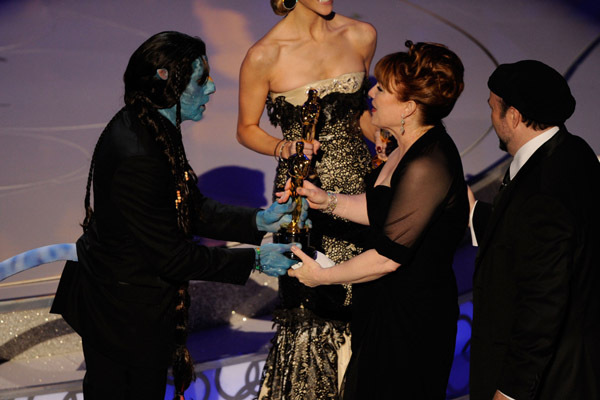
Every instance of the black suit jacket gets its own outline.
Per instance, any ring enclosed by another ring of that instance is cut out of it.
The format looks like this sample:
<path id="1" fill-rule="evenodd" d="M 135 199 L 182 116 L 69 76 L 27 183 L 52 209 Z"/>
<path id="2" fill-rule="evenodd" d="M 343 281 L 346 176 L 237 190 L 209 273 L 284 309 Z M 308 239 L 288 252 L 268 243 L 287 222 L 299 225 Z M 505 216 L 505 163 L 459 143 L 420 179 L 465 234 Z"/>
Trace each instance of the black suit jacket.
<path id="1" fill-rule="evenodd" d="M 497 389 L 518 400 L 531 399 L 600 399 L 600 164 L 595 154 L 583 140 L 570 134 L 563 128 L 535 152 L 495 201 L 495 207 L 477 202 L 473 223 L 480 246 L 476 261 L 473 292 L 474 314 L 471 344 L 471 400 L 490 400 Z"/>
<path id="2" fill-rule="evenodd" d="M 163 368 L 170 363 L 173 342 L 175 296 L 180 285 L 190 280 L 205 280 L 245 284 L 254 265 L 254 249 L 231 249 L 202 246 L 182 237 L 177 224 L 176 210 L 174 206 L 174 185 L 168 162 L 162 150 L 131 113 L 124 108 L 113 119 L 97 147 L 94 180 L 94 217 L 88 231 L 77 242 L 78 263 L 68 262 L 64 269 L 51 312 L 62 314 L 66 321 L 81 335 L 83 340 L 106 355 L 127 365 Z M 257 230 L 255 219 L 257 209 L 222 205 L 198 193 L 198 214 L 193 226 L 195 235 L 259 245 L 264 233 Z"/>

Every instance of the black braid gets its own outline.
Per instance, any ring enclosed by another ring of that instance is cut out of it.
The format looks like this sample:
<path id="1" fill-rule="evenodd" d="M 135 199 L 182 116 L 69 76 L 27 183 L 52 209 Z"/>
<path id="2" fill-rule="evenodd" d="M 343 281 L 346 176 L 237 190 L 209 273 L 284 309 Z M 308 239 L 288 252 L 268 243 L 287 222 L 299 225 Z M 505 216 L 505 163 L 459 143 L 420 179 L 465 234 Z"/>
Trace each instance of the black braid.
<path id="1" fill-rule="evenodd" d="M 93 207 L 91 205 L 91 196 L 93 177 L 95 166 L 97 152 L 104 137 L 106 132 L 109 131 L 118 114 L 116 114 L 107 125 L 101 134 L 95 146 L 92 156 L 86 187 L 86 193 L 84 202 L 84 206 L 86 215 L 82 223 L 80 224 L 83 229 L 84 233 L 87 231 L 92 220 L 94 213 Z"/>
<path id="2" fill-rule="evenodd" d="M 174 179 L 174 205 L 176 209 L 178 226 L 185 237 L 191 237 L 191 219 L 190 207 L 191 193 L 195 192 L 189 188 L 189 184 L 196 184 L 195 176 L 189 167 L 183 146 L 180 130 L 176 128 L 165 118 L 153 109 L 142 106 L 137 108 L 139 121 L 154 134 L 155 139 L 162 147 L 171 169 L 171 173 Z M 173 355 L 172 368 L 176 391 L 175 399 L 181 399 L 184 391 L 188 388 L 191 382 L 195 377 L 193 360 L 186 346 L 188 327 L 189 301 L 188 284 L 184 283 L 179 287 L 175 305 L 174 318 L 176 322 L 175 331 L 175 341 L 176 347 Z M 136 98 L 136 105 L 148 105 L 150 100 L 139 94 Z M 188 180 L 184 179 L 188 171 Z M 181 200 L 179 203 L 178 196 Z"/>
<path id="3" fill-rule="evenodd" d="M 90 201 L 91 187 L 93 175 L 95 164 L 95 157 L 96 151 L 101 140 L 103 136 L 103 133 L 99 139 L 96 145 L 92 156 L 91 163 L 88 175 L 87 183 L 86 188 L 86 193 L 84 201 L 84 207 L 86 214 L 84 219 L 82 223 L 80 224 L 83 229 L 84 233 L 87 232 L 90 223 L 94 212 L 92 206 L 90 205 Z"/>
<path id="4" fill-rule="evenodd" d="M 189 164 L 182 141 L 181 126 L 181 104 L 178 99 L 176 106 L 176 136 L 172 147 L 173 151 L 171 154 L 173 161 L 172 168 L 174 172 L 176 190 L 180 196 L 181 200 L 177 205 L 178 223 L 181 230 L 187 235 L 191 235 L 191 222 L 195 213 L 194 207 L 195 203 L 193 197 L 196 192 L 190 189 L 190 185 L 196 185 L 197 179 Z M 180 64 L 173 73 L 173 77 L 176 87 L 183 87 L 187 86 L 187 79 L 183 78 L 184 72 L 182 71 L 183 65 L 188 66 L 185 64 Z M 178 98 L 182 95 L 180 92 Z"/>
<path id="5" fill-rule="evenodd" d="M 195 204 L 193 197 L 197 192 L 190 189 L 190 185 L 196 185 L 197 179 L 188 162 L 182 140 L 181 125 L 181 104 L 179 99 L 184 90 L 177 94 L 178 100 L 176 104 L 176 136 L 172 148 L 174 150 L 172 154 L 174 175 L 177 189 L 182 201 L 178 203 L 177 209 L 178 225 L 187 237 L 191 234 L 191 222 L 193 217 Z M 175 341 L 177 346 L 174 353 L 172 370 L 174 378 L 175 392 L 175 399 L 182 399 L 184 392 L 195 378 L 194 365 L 193 360 L 186 346 L 188 330 L 188 323 L 190 299 L 187 282 L 178 289 L 177 304 L 175 311 L 176 326 L 175 331 Z M 183 88 L 187 86 L 189 80 L 183 77 L 191 75 L 191 60 L 186 63 L 180 63 L 174 72 L 175 87 Z M 190 69 L 187 75 L 182 69 Z"/>
<path id="6" fill-rule="evenodd" d="M 173 180 L 173 204 L 176 208 L 177 222 L 180 231 L 185 239 L 192 240 L 192 222 L 197 215 L 195 208 L 197 191 L 194 187 L 197 183 L 197 177 L 189 165 L 183 145 L 181 131 L 181 110 L 180 97 L 190 81 L 193 71 L 192 62 L 205 54 L 205 44 L 199 39 L 175 32 L 164 32 L 154 36 L 144 43 L 132 56 L 125 75 L 125 103 L 136 113 L 139 120 L 148 130 L 162 148 L 170 167 Z M 192 359 L 186 347 L 188 328 L 188 313 L 190 301 L 188 290 L 188 283 L 183 283 L 178 290 L 175 308 L 175 348 L 172 367 L 176 391 L 174 399 L 183 399 L 183 393 L 195 378 Z M 158 109 L 170 108 L 176 105 L 176 121 L 175 126 L 158 112 Z M 157 68 L 166 68 L 168 73 L 167 81 L 156 77 Z"/>
<path id="7" fill-rule="evenodd" d="M 175 399 L 180 399 L 183 395 L 184 391 L 188 388 L 192 380 L 195 380 L 194 365 L 193 360 L 185 344 L 187 340 L 188 332 L 188 311 L 190 303 L 190 297 L 188 291 L 188 285 L 187 283 L 180 286 L 178 290 L 175 312 L 175 340 L 177 344 L 173 357 L 173 364 L 172 368 L 173 372 L 175 392 Z"/>

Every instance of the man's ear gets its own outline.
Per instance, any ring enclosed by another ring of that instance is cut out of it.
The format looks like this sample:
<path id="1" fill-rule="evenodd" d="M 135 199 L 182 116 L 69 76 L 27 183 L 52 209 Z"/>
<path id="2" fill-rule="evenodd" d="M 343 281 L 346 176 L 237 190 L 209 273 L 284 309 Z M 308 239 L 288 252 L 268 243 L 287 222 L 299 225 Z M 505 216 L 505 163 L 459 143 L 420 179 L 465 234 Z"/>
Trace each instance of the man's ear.
<path id="1" fill-rule="evenodd" d="M 516 129 L 520 122 L 522 122 L 522 116 L 520 112 L 515 108 L 511 106 L 508 111 L 507 111 L 510 117 L 509 121 L 510 125 L 513 129 Z"/>

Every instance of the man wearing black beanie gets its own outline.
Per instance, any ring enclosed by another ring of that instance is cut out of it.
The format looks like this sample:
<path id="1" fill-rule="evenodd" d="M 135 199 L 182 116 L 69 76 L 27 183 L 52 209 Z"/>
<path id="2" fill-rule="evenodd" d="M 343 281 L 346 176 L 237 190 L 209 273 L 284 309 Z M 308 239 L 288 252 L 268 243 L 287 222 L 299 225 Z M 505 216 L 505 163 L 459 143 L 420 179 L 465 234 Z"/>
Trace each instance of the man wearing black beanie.
<path id="1" fill-rule="evenodd" d="M 525 399 L 589 399 L 600 399 L 600 164 L 595 154 L 584 140 L 569 133 L 564 124 L 574 111 L 575 101 L 565 79 L 552 68 L 538 61 L 525 60 L 516 63 L 499 65 L 489 79 L 491 118 L 502 148 L 514 157 L 493 205 L 475 201 L 471 193 L 471 228 L 479 247 L 475 268 L 473 291 L 474 316 L 471 343 L 470 400 Z"/>

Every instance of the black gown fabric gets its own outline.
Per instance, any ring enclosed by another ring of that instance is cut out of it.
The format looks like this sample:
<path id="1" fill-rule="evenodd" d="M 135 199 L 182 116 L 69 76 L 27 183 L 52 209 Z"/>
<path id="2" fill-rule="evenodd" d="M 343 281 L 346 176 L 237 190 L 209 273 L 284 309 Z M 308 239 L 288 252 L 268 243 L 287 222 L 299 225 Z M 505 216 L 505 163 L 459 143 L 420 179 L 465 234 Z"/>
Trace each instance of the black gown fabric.
<path id="1" fill-rule="evenodd" d="M 445 391 L 453 358 L 458 314 L 457 289 L 452 266 L 454 253 L 467 228 L 469 208 L 461 161 L 456 147 L 441 124 L 427 132 L 409 148 L 392 175 L 390 186 L 374 186 L 381 167 L 367 178 L 367 206 L 371 230 L 371 241 L 368 247 L 401 264 L 397 270 L 371 282 L 354 285 L 354 305 L 352 323 L 352 357 L 346 375 L 342 398 L 346 400 L 363 399 L 445 399 Z"/>
<path id="2" fill-rule="evenodd" d="M 355 74 L 345 74 L 349 76 L 337 82 L 333 79 L 319 82 L 326 86 L 333 81 L 331 90 L 321 89 L 325 94 L 319 99 L 321 111 L 316 130 L 316 137 L 321 143 L 319 154 L 313 162 L 317 176 L 313 183 L 325 190 L 337 193 L 350 194 L 359 194 L 365 191 L 365 175 L 370 172 L 370 155 L 362 134 L 358 119 L 366 107 L 366 92 L 369 83 L 365 80 L 358 81 Z M 362 253 L 366 229 L 359 225 L 343 219 L 310 210 L 309 217 L 313 222 L 311 233 L 311 244 L 338 264 Z M 302 307 L 310 309 L 323 318 L 346 321 L 350 318 L 349 304 L 347 290 L 340 285 L 317 288 L 309 288 L 299 283 L 297 279 L 284 276 L 280 279 L 280 296 L 283 308 L 288 309 Z M 301 140 L 302 105 L 296 106 L 286 101 L 285 96 L 278 96 L 274 100 L 268 99 L 267 107 L 271 122 L 276 126 L 280 124 L 285 140 Z M 287 160 L 281 160 L 278 165 L 274 186 L 274 193 L 282 190 L 288 178 L 287 169 Z M 358 86 L 353 92 L 352 85 Z"/>
<path id="3" fill-rule="evenodd" d="M 279 279 L 280 306 L 274 313 L 274 321 L 277 325 L 277 332 L 272 341 L 273 345 L 266 362 L 260 400 L 338 399 L 338 372 L 345 368 L 348 356 L 339 357 L 340 347 L 348 342 L 352 285 L 334 285 L 310 288 L 302 284 L 296 279 L 285 275 Z M 302 105 L 306 98 L 306 88 L 318 89 L 321 109 L 316 129 L 317 138 L 321 144 L 319 155 L 314 158 L 314 169 L 318 176 L 313 182 L 327 191 L 348 194 L 364 194 L 365 186 L 364 176 L 370 171 L 370 154 L 359 125 L 359 119 L 366 106 L 366 95 L 368 84 L 364 72 L 344 74 L 338 77 L 312 83 L 304 87 L 267 98 L 267 108 L 271 123 L 281 128 L 285 140 L 301 140 L 302 130 Z M 338 218 L 311 211 L 308 217 L 314 222 L 311 234 L 311 244 L 338 264 L 363 252 L 364 235 L 368 230 L 363 226 Z M 281 160 L 278 165 L 273 192 L 282 191 L 287 179 L 287 160 Z"/>

